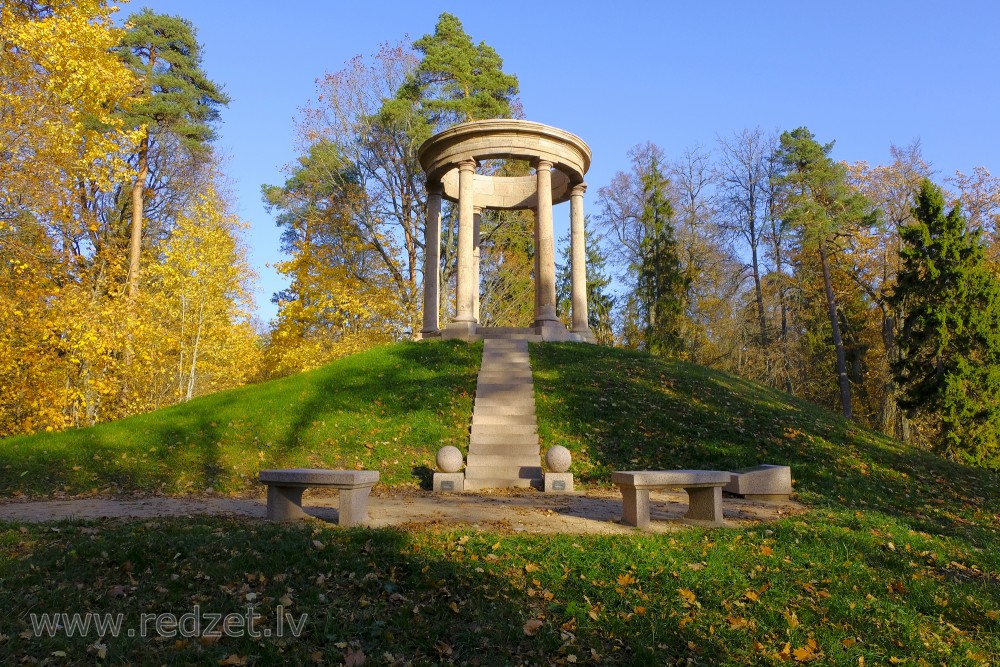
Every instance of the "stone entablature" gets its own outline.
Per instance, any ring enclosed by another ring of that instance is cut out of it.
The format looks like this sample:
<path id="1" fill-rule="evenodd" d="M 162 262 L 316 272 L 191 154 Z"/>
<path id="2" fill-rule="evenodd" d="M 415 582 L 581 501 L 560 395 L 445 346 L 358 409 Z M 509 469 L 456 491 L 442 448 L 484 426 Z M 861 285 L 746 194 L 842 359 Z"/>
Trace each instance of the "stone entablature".
<path id="1" fill-rule="evenodd" d="M 591 150 L 579 137 L 558 128 L 523 120 L 500 119 L 468 122 L 454 126 L 426 140 L 418 151 L 418 158 L 427 175 L 427 220 L 425 236 L 424 314 L 421 335 L 475 339 L 479 316 L 479 220 L 482 209 L 535 210 L 535 329 L 546 340 L 595 340 L 588 324 L 586 296 L 585 236 L 583 206 L 584 178 L 591 161 Z M 440 218 L 442 198 L 458 203 L 459 215 L 456 317 L 443 332 L 439 329 L 440 289 L 438 282 L 440 254 Z M 555 259 L 552 205 L 567 201 L 571 202 L 571 262 L 572 328 L 568 332 L 556 316 Z M 474 173 L 480 161 L 492 159 L 527 160 L 536 170 L 535 176 L 497 177 Z"/>

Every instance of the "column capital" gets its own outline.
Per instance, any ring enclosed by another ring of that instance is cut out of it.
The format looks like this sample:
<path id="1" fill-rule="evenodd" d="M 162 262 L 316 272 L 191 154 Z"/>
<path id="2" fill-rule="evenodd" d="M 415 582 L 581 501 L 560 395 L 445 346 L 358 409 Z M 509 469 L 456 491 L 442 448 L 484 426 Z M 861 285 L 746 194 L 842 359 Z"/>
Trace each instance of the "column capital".
<path id="1" fill-rule="evenodd" d="M 433 182 L 428 181 L 426 184 L 426 190 L 429 195 L 435 195 L 439 196 L 443 195 L 443 183 L 439 181 Z"/>
<path id="2" fill-rule="evenodd" d="M 580 183 L 573 186 L 571 190 L 571 196 L 583 196 L 587 189 L 587 183 Z"/>
<path id="3" fill-rule="evenodd" d="M 534 167 L 535 165 L 536 170 L 549 170 L 553 168 L 554 164 L 550 161 L 545 159 L 540 158 L 535 161 Z"/>
<path id="4" fill-rule="evenodd" d="M 458 167 L 460 172 L 466 172 L 475 171 L 477 164 L 476 160 L 472 159 L 466 159 L 458 163 Z"/>
<path id="5" fill-rule="evenodd" d="M 473 211 L 474 215 L 481 215 L 485 207 L 473 205 Z"/>

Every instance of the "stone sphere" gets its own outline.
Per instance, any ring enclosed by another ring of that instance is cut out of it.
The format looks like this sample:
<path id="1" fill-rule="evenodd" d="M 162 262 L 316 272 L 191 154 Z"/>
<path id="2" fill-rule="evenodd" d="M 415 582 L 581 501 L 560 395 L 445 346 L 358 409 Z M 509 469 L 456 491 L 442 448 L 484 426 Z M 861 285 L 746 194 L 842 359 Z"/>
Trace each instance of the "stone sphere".
<path id="1" fill-rule="evenodd" d="M 441 472 L 450 473 L 458 472 L 463 467 L 463 457 L 461 452 L 456 446 L 445 446 L 438 451 L 436 457 L 436 462 L 437 466 Z"/>
<path id="2" fill-rule="evenodd" d="M 565 446 L 556 445 L 548 449 L 546 453 L 546 465 L 551 472 L 561 473 L 569 471 L 572 459 L 570 451 Z"/>

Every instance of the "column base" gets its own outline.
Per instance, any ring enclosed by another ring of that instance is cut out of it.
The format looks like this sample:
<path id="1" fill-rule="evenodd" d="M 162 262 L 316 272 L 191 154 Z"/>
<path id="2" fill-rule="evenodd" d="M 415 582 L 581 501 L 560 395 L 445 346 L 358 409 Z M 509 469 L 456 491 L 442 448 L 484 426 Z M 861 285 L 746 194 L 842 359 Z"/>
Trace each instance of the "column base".
<path id="1" fill-rule="evenodd" d="M 588 327 L 583 329 L 570 329 L 570 335 L 574 341 L 593 344 L 597 343 L 596 337 L 593 333 L 591 329 Z"/>
<path id="2" fill-rule="evenodd" d="M 441 330 L 440 337 L 445 340 L 457 339 L 466 341 L 479 339 L 476 335 L 478 324 L 476 321 L 452 321 L 445 329 Z"/>
<path id="3" fill-rule="evenodd" d="M 417 333 L 413 336 L 413 340 L 417 341 L 429 339 L 437 339 L 441 338 L 441 330 L 435 330 L 431 331 L 421 331 Z"/>
<path id="4" fill-rule="evenodd" d="M 537 334 L 541 336 L 543 341 L 550 342 L 563 342 L 572 340 L 570 333 L 560 321 L 542 320 L 536 320 L 534 326 Z"/>

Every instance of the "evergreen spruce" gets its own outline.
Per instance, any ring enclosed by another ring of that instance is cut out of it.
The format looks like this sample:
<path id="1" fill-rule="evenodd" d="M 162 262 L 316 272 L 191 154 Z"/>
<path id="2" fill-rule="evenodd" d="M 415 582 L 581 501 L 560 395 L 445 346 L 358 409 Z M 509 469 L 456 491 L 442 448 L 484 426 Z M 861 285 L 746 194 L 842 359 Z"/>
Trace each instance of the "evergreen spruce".
<path id="1" fill-rule="evenodd" d="M 901 228 L 901 267 L 891 303 L 904 317 L 898 340 L 901 356 L 892 369 L 902 390 L 898 404 L 927 429 L 932 446 L 946 456 L 996 468 L 1000 462 L 1000 285 L 985 266 L 979 230 L 970 231 L 957 205 L 946 213 L 942 190 L 925 179 L 913 209 L 914 221 Z"/>
<path id="2" fill-rule="evenodd" d="M 654 157 L 647 172 L 642 176 L 643 207 L 641 221 L 644 229 L 641 245 L 641 263 L 638 269 L 638 283 L 637 287 L 638 305 L 644 326 L 644 340 L 646 348 L 651 354 L 669 356 L 677 353 L 682 347 L 681 327 L 687 283 L 683 274 L 674 236 L 672 220 L 674 212 L 667 195 L 668 182 L 661 170 L 658 160 Z"/>

